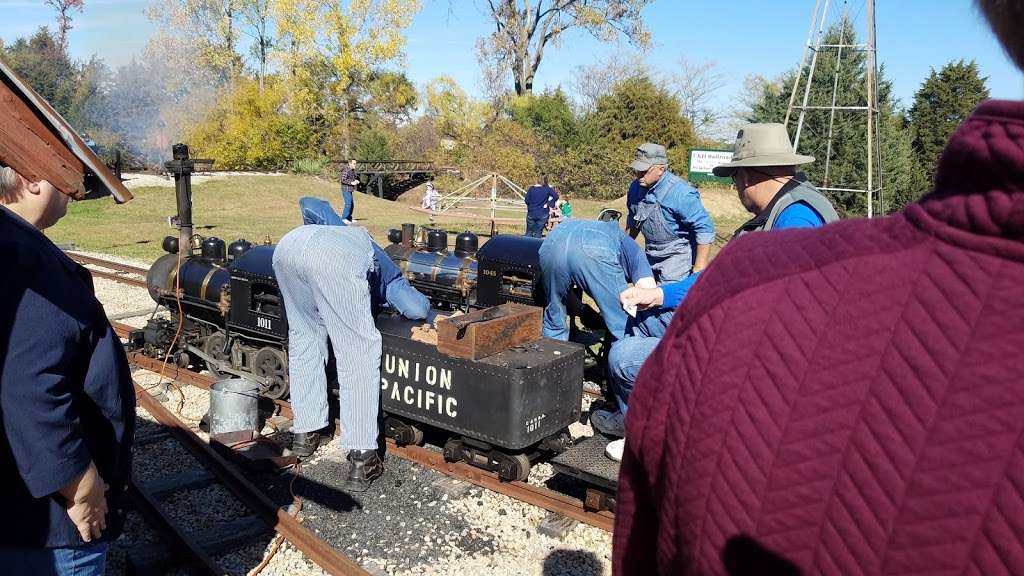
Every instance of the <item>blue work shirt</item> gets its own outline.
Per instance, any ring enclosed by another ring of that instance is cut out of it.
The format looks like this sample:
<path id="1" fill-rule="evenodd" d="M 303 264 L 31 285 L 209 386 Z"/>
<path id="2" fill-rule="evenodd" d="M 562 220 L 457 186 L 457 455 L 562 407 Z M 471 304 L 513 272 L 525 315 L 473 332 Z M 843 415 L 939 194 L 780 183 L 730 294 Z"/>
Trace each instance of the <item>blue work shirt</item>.
<path id="1" fill-rule="evenodd" d="M 135 396 L 128 363 L 121 343 L 108 322 L 102 306 L 94 295 L 91 274 L 64 254 L 36 228 L 6 208 L 0 207 L 0 268 L 9 272 L 0 284 L 0 473 L 4 490 L 4 522 L 0 523 L 0 541 L 5 548 L 71 547 L 84 545 L 58 491 L 85 472 L 91 460 L 110 489 L 106 494 L 108 510 L 102 542 L 119 536 L 124 518 L 124 493 L 131 471 L 131 449 L 135 428 Z"/>
<path id="2" fill-rule="evenodd" d="M 554 207 L 559 197 L 558 193 L 553 190 L 550 186 L 538 184 L 530 187 L 527 191 L 524 199 L 527 207 L 527 218 L 547 218 L 549 215 L 549 209 Z"/>
<path id="3" fill-rule="evenodd" d="M 819 227 L 824 225 L 825 221 L 820 214 L 805 202 L 795 202 L 780 213 L 775 221 L 773 229 Z M 702 273 L 697 271 L 681 281 L 668 283 L 661 285 L 664 294 L 662 307 L 673 309 L 677 308 Z"/>
<path id="4" fill-rule="evenodd" d="M 375 242 L 371 241 L 374 251 L 374 267 L 368 274 L 371 298 L 371 313 L 376 317 L 388 304 L 405 317 L 412 320 L 426 319 L 430 311 L 429 299 L 411 286 L 385 251 Z M 313 197 L 302 197 L 299 203 L 304 225 L 346 226 L 344 222 L 326 200 Z"/>
<path id="5" fill-rule="evenodd" d="M 627 212 L 626 229 L 637 227 L 635 217 L 637 204 L 644 200 L 660 202 L 662 210 L 662 215 L 666 222 L 674 223 L 676 232 L 680 237 L 689 236 L 699 244 L 711 244 L 715 238 L 715 230 L 713 221 L 701 202 L 699 191 L 684 180 L 667 170 L 653 186 L 646 188 L 642 187 L 637 179 L 632 182 L 627 195 Z"/>

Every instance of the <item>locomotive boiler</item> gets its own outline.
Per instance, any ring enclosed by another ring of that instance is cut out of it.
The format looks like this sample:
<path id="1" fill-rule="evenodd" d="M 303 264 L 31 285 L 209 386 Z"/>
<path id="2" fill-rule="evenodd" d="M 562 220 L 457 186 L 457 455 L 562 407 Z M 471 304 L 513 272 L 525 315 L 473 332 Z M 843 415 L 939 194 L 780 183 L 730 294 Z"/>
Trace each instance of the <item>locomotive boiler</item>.
<path id="1" fill-rule="evenodd" d="M 436 308 L 469 310 L 475 308 L 484 308 L 510 302 L 541 306 L 545 304 L 544 291 L 540 285 L 539 249 L 542 243 L 540 239 L 511 235 L 497 235 L 478 248 L 478 236 L 467 231 L 456 236 L 454 250 L 449 250 L 446 230 L 422 229 L 420 242 L 414 241 L 414 224 L 405 224 L 402 229 L 391 229 L 388 236 L 390 244 L 384 250 L 400 269 L 407 280 L 422 293 L 426 295 Z"/>
<path id="2" fill-rule="evenodd" d="M 273 245 L 255 246 L 244 239 L 227 244 L 217 237 L 203 238 L 193 235 L 188 251 L 180 250 L 180 239 L 168 235 L 162 246 L 168 253 L 152 265 L 146 280 L 153 300 L 171 310 L 171 318 L 153 318 L 137 340 L 147 353 L 158 356 L 174 344 L 173 358 L 182 368 L 201 360 L 213 373 L 252 377 L 261 385 L 261 394 L 273 398 L 285 398 L 288 392 L 287 361 L 284 345 L 287 339 L 287 319 L 272 267 Z M 411 284 L 430 299 L 433 308 L 444 311 L 484 308 L 510 302 L 544 305 L 544 291 L 539 288 L 539 239 L 501 234 L 477 248 L 477 236 L 467 232 L 459 235 L 455 250 L 448 250 L 444 231 L 424 230 L 428 243 L 398 240 L 383 249 Z M 177 330 L 179 301 L 184 315 L 181 333 Z"/>

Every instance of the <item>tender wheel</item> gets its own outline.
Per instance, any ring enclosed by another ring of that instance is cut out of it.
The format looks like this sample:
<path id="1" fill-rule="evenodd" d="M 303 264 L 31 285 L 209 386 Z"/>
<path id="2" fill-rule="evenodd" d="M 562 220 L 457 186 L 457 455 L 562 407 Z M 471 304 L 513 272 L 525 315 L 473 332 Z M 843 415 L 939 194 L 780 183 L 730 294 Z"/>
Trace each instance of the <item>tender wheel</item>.
<path id="1" fill-rule="evenodd" d="M 262 394 L 273 399 L 282 399 L 288 394 L 288 381 L 287 368 L 284 353 L 269 347 L 264 347 L 256 354 L 253 364 L 253 375 L 266 380 L 265 388 L 261 390 Z"/>
<path id="2" fill-rule="evenodd" d="M 529 476 L 531 468 L 531 464 L 528 457 L 524 454 L 516 454 L 514 455 L 506 455 L 501 462 L 499 470 L 499 476 L 502 480 L 511 481 L 525 481 Z"/>
<path id="3" fill-rule="evenodd" d="M 203 348 L 204 353 L 213 358 L 219 362 L 224 362 L 229 361 L 228 355 L 225 351 L 225 335 L 221 332 L 217 332 L 206 338 Z M 222 375 L 223 373 L 214 366 L 207 362 L 207 368 L 215 374 Z"/>
<path id="4" fill-rule="evenodd" d="M 410 426 L 412 433 L 412 440 L 409 444 L 418 446 L 423 444 L 424 438 L 424 433 L 422 429 L 418 427 L 414 426 Z"/>
<path id="5" fill-rule="evenodd" d="M 414 445 L 418 445 L 422 444 L 424 437 L 424 432 L 420 428 L 393 417 L 385 417 L 384 424 L 384 434 L 395 442 L 399 446 Z"/>
<path id="6" fill-rule="evenodd" d="M 446 462 L 457 462 L 462 460 L 462 443 L 455 439 L 449 439 L 443 448 L 443 456 Z"/>

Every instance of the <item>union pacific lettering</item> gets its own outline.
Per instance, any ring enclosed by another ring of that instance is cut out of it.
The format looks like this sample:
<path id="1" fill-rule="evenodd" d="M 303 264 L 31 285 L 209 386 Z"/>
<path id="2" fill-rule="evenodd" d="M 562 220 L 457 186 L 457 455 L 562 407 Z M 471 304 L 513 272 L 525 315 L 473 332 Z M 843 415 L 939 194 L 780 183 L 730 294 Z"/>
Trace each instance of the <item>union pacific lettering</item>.
<path id="1" fill-rule="evenodd" d="M 393 402 L 404 404 L 409 407 L 440 416 L 455 418 L 458 414 L 458 401 L 449 393 L 452 389 L 452 374 L 450 370 L 425 363 L 414 361 L 385 352 L 382 359 L 381 374 L 381 386 L 384 396 Z"/>

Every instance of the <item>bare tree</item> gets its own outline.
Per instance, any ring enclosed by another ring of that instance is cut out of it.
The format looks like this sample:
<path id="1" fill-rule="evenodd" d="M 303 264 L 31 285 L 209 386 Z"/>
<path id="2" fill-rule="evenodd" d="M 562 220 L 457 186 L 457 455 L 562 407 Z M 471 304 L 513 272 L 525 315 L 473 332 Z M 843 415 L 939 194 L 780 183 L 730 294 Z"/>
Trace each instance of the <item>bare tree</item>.
<path id="1" fill-rule="evenodd" d="M 760 75 L 754 74 L 744 77 L 743 86 L 739 93 L 734 97 L 732 106 L 726 114 L 721 118 L 719 132 L 728 137 L 734 136 L 736 131 L 745 124 L 751 121 L 756 106 L 763 101 L 766 92 L 778 94 L 782 89 L 784 80 L 781 76 L 772 80 Z"/>
<path id="2" fill-rule="evenodd" d="M 70 13 L 74 11 L 82 12 L 84 5 L 84 0 L 44 0 L 45 5 L 52 7 L 58 12 L 58 39 L 61 50 L 66 52 L 67 48 L 67 34 L 72 28 Z"/>
<path id="3" fill-rule="evenodd" d="M 511 70 L 516 95 L 531 94 L 536 72 L 543 58 L 545 48 L 551 43 L 556 45 L 562 33 L 575 28 L 583 29 L 603 41 L 612 41 L 621 35 L 637 46 L 647 46 L 651 36 L 644 26 L 640 16 L 641 9 L 654 0 L 486 0 L 495 29 L 490 35 L 477 41 L 480 60 L 485 71 L 490 68 Z"/>
<path id="4" fill-rule="evenodd" d="M 572 91 L 576 107 L 579 112 L 586 113 L 595 110 L 600 97 L 608 94 L 617 83 L 635 76 L 650 76 L 651 72 L 642 60 L 642 54 L 635 52 L 618 52 L 598 63 L 576 67 L 572 85 Z"/>
<path id="5" fill-rule="evenodd" d="M 242 59 L 236 50 L 238 32 L 236 20 L 239 16 L 239 8 L 240 0 L 153 0 L 146 10 L 150 20 L 158 24 L 171 35 L 177 37 L 182 45 L 194 46 L 198 51 L 200 61 L 196 63 L 218 73 L 226 83 L 231 82 L 242 70 Z"/>
<path id="6" fill-rule="evenodd" d="M 270 8 L 271 0 L 242 0 L 240 10 L 242 21 L 249 29 L 241 32 L 251 37 L 253 42 L 250 49 L 256 61 L 259 86 L 260 92 L 263 93 L 267 69 L 269 52 L 273 45 L 273 38 L 268 29 L 272 18 Z"/>
<path id="7" fill-rule="evenodd" d="M 712 61 L 694 62 L 681 57 L 678 62 L 676 68 L 669 76 L 670 85 L 681 102 L 683 115 L 690 120 L 697 135 L 702 138 L 706 138 L 717 130 L 717 124 L 724 116 L 721 110 L 714 106 L 712 102 L 714 94 L 725 86 L 725 76 L 718 71 L 716 63 Z"/>

